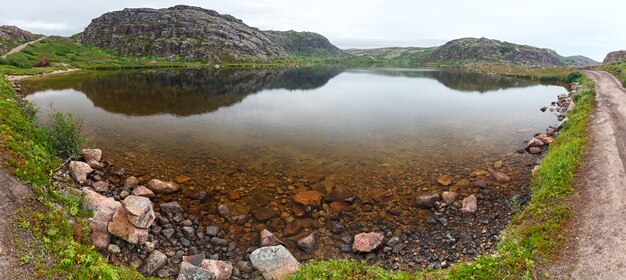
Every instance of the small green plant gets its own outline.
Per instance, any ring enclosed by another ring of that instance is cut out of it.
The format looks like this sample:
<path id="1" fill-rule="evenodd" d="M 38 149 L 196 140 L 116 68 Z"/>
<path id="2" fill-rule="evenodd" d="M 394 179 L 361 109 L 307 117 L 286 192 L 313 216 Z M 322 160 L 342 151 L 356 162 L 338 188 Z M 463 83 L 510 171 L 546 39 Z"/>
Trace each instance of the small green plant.
<path id="1" fill-rule="evenodd" d="M 83 145 L 87 143 L 87 139 L 81 134 L 82 119 L 73 117 L 70 113 L 62 113 L 56 111 L 50 115 L 50 122 L 46 125 L 43 128 L 52 146 L 60 156 L 67 158 L 79 158 L 79 148 Z"/>
<path id="2" fill-rule="evenodd" d="M 519 200 L 516 196 L 514 196 L 509 199 L 509 205 L 513 211 L 514 213 L 518 213 L 522 211 L 523 209 L 522 205 Z"/>
<path id="3" fill-rule="evenodd" d="M 38 112 L 38 110 L 37 106 L 33 103 L 27 100 L 23 99 L 18 99 L 17 102 L 18 108 L 24 116 L 29 122 L 33 122 L 35 119 Z"/>

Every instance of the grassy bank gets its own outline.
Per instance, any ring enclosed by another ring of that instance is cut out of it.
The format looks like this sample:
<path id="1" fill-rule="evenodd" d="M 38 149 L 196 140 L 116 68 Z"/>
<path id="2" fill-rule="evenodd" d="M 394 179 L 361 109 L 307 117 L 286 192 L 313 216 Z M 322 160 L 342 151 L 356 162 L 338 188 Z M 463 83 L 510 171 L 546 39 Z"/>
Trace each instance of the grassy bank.
<path id="1" fill-rule="evenodd" d="M 20 243 L 26 241 L 16 240 L 15 248 L 21 254 L 20 265 L 32 268 L 33 278 L 71 279 L 142 279 L 143 277 L 132 269 L 121 268 L 108 264 L 104 258 L 94 251 L 89 242 L 89 227 L 80 219 L 88 215 L 79 208 L 79 200 L 75 197 L 62 195 L 52 185 L 51 173 L 61 162 L 43 130 L 31 124 L 34 111 L 26 102 L 20 100 L 7 79 L 0 74 L 0 163 L 17 177 L 31 185 L 35 193 L 36 200 L 18 211 L 12 231 L 27 232 L 34 238 L 26 244 Z"/>
<path id="2" fill-rule="evenodd" d="M 607 71 L 616 77 L 621 81 L 622 85 L 626 87 L 626 61 L 624 61 L 620 63 L 613 63 L 606 65 L 602 65 L 598 68 L 601 70 Z"/>
<path id="3" fill-rule="evenodd" d="M 348 260 L 336 260 L 320 262 L 307 262 L 291 279 L 369 279 L 373 278 L 388 279 L 527 279 L 539 277 L 533 273 L 538 262 L 549 261 L 552 255 L 561 245 L 567 222 L 571 214 L 566 198 L 573 191 L 572 182 L 576 169 L 581 162 L 584 148 L 588 116 L 593 106 L 595 93 L 593 82 L 579 75 L 553 70 L 546 72 L 531 70 L 520 72 L 509 72 L 504 74 L 537 78 L 542 75 L 547 76 L 554 76 L 556 80 L 563 81 L 575 76 L 583 85 L 573 97 L 576 103 L 576 108 L 567 114 L 568 119 L 556 140 L 550 146 L 548 152 L 539 169 L 530 180 L 531 200 L 527 207 L 513 218 L 502 234 L 502 239 L 493 255 L 480 256 L 476 261 L 456 264 L 447 269 L 431 271 L 423 271 L 412 273 L 387 271 L 383 269 Z"/>

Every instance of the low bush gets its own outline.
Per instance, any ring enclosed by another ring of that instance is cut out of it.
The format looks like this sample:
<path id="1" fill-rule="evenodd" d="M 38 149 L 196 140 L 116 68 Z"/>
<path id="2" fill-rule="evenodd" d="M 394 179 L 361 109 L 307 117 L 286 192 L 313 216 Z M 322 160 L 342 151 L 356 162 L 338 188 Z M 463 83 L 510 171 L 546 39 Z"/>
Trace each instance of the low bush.
<path id="1" fill-rule="evenodd" d="M 58 152 L 59 156 L 66 158 L 77 158 L 80 156 L 79 152 L 79 148 L 87 143 L 87 139 L 81 134 L 82 120 L 74 117 L 68 113 L 63 113 L 54 111 L 55 112 L 51 114 L 49 123 L 43 126 L 43 128 L 53 148 Z"/>

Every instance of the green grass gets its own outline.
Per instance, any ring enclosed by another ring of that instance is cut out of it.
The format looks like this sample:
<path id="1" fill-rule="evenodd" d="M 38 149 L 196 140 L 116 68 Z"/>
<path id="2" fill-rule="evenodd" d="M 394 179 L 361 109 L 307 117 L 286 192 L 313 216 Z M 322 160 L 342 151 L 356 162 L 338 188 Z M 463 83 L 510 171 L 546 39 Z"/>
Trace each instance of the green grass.
<path id="1" fill-rule="evenodd" d="M 0 74 L 0 163 L 17 177 L 30 184 L 35 192 L 37 201 L 17 213 L 17 218 L 14 222 L 16 229 L 30 232 L 35 241 L 29 246 L 15 246 L 20 248 L 25 247 L 34 247 L 29 251 L 24 251 L 20 261 L 21 265 L 31 267 L 36 278 L 57 279 L 143 279 L 142 275 L 131 269 L 111 265 L 89 245 L 89 227 L 81 220 L 88 215 L 80 210 L 78 198 L 62 195 L 52 187 L 51 173 L 60 163 L 55 151 L 42 129 L 34 126 L 31 122 L 33 112 L 19 100 L 9 81 Z M 74 227 L 68 222 L 68 216 L 77 221 Z M 57 209 L 56 205 L 62 205 L 62 209 Z"/>
<path id="2" fill-rule="evenodd" d="M 616 77 L 621 81 L 622 85 L 626 87 L 626 61 L 624 61 L 620 63 L 613 63 L 599 66 L 599 69 L 602 70 L 606 71 L 610 73 Z"/>
<path id="3" fill-rule="evenodd" d="M 585 78 L 578 78 L 583 86 L 574 97 L 577 101 L 575 109 L 567 114 L 568 119 L 556 140 L 550 145 L 549 150 L 540 167 L 530 181 L 531 193 L 531 200 L 527 207 L 516 214 L 502 234 L 502 239 L 493 255 L 480 256 L 472 262 L 464 262 L 453 265 L 447 269 L 409 273 L 403 272 L 390 272 L 374 266 L 368 266 L 359 262 L 344 260 L 335 260 L 319 262 L 308 262 L 289 279 L 472 279 L 531 279 L 539 262 L 549 262 L 554 253 L 559 249 L 564 239 L 565 223 L 571 218 L 571 210 L 567 202 L 567 196 L 573 192 L 572 179 L 582 159 L 585 143 L 588 116 L 593 106 L 595 93 L 593 82 Z M 568 79 L 568 72 L 558 76 L 558 80 Z M 532 69 L 532 77 L 537 78 L 541 73 Z M 525 74 L 509 72 L 510 75 L 522 76 Z"/>

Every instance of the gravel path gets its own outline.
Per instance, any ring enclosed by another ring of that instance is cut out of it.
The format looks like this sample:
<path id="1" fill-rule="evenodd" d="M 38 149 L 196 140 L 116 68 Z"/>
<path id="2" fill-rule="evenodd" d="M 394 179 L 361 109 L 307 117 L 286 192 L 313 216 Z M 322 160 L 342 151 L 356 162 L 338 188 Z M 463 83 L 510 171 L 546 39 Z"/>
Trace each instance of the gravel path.
<path id="1" fill-rule="evenodd" d="M 48 38 L 48 36 L 43 36 L 33 41 L 27 42 L 14 48 L 2 56 L 3 59 L 7 57 L 9 55 L 20 51 L 29 45 L 36 43 L 44 39 Z"/>
<path id="2" fill-rule="evenodd" d="M 563 248 L 554 264 L 545 270 L 547 278 L 562 279 L 626 279 L 626 198 L 626 91 L 615 77 L 606 72 L 594 71 L 584 71 L 584 75 L 596 82 L 596 106 L 590 116 L 588 147 L 583 164 L 575 181 L 577 194 L 573 201 L 573 219 L 570 226 L 572 230 L 568 235 Z"/>

